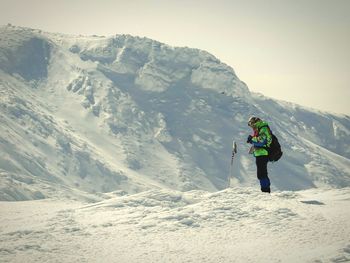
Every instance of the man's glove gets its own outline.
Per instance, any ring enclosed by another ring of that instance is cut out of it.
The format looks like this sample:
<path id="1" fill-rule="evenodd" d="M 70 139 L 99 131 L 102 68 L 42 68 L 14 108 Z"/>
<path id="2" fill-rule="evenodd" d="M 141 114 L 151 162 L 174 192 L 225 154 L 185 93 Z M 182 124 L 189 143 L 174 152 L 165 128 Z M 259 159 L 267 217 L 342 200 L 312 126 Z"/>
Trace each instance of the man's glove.
<path id="1" fill-rule="evenodd" d="M 247 139 L 247 143 L 252 143 L 252 140 L 253 136 L 251 135 L 249 135 Z"/>

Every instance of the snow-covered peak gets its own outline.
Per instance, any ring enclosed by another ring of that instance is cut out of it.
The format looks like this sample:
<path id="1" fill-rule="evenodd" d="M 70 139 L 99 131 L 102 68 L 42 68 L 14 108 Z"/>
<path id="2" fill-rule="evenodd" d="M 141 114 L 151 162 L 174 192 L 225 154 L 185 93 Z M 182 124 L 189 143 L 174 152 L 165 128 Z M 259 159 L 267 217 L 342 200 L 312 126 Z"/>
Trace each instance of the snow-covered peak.
<path id="1" fill-rule="evenodd" d="M 103 38 L 97 38 L 81 41 L 82 40 L 69 41 L 70 45 L 69 50 L 76 53 L 84 60 L 88 60 L 96 62 L 102 67 L 106 67 L 116 73 L 121 74 L 128 74 L 135 77 L 135 82 L 141 89 L 150 91 L 163 92 L 181 82 L 188 82 L 188 85 L 194 85 L 220 92 L 224 92 L 241 96 L 246 96 L 249 92 L 246 86 L 236 76 L 232 68 L 222 63 L 212 55 L 199 49 L 173 47 L 147 38 L 134 37 L 129 35 L 116 35 L 115 37 Z"/>
<path id="2" fill-rule="evenodd" d="M 324 186 L 329 187 L 350 186 L 349 136 L 350 124 L 348 116 L 339 116 L 311 111 L 303 107 L 285 104 L 268 98 L 252 95 L 244 83 L 236 75 L 233 69 L 208 53 L 197 49 L 174 47 L 146 38 L 123 35 L 109 37 L 95 36 L 75 36 L 49 33 L 19 27 L 5 26 L 0 28 L 0 121 L 0 151 L 5 154 L 0 156 L 1 188 L 1 200 L 21 200 L 62 196 L 92 200 L 107 198 L 106 193 L 116 191 L 135 193 L 151 189 L 171 189 L 185 191 L 196 189 L 214 191 L 227 187 L 229 175 L 233 184 L 248 186 L 256 185 L 255 165 L 253 157 L 247 154 L 249 146 L 244 142 L 250 131 L 245 123 L 250 115 L 257 115 L 268 121 L 272 130 L 279 138 L 284 151 L 283 159 L 269 168 L 273 188 L 293 190 Z M 230 164 L 232 139 L 237 141 L 239 151 L 232 168 Z"/>

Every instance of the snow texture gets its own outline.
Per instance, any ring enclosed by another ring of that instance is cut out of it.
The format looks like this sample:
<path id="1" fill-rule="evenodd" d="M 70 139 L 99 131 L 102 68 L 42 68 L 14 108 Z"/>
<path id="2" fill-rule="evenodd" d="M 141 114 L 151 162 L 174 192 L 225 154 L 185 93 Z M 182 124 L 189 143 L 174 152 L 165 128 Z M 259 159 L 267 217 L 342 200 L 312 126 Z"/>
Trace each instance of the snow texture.
<path id="1" fill-rule="evenodd" d="M 2 262 L 184 262 L 346 262 L 350 261 L 350 211 L 350 188 L 327 190 L 307 190 L 296 192 L 283 191 L 269 195 L 257 191 L 253 188 L 240 187 L 212 193 L 197 190 L 186 192 L 163 190 L 152 190 L 129 196 L 115 196 L 106 201 L 85 205 L 78 203 L 47 200 L 20 202 L 0 202 L 1 215 L 0 222 L 0 234 L 1 244 L 0 253 Z"/>

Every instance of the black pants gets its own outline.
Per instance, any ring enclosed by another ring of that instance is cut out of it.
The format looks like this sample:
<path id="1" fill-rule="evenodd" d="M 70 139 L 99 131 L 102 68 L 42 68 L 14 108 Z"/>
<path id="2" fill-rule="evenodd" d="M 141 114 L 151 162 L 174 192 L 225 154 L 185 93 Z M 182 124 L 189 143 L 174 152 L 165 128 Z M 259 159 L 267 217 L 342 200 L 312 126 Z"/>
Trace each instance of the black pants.
<path id="1" fill-rule="evenodd" d="M 256 158 L 257 174 L 257 178 L 259 179 L 262 193 L 263 192 L 267 192 L 270 193 L 270 181 L 268 177 L 267 165 L 268 161 L 268 157 L 266 156 L 259 156 L 257 157 Z"/>

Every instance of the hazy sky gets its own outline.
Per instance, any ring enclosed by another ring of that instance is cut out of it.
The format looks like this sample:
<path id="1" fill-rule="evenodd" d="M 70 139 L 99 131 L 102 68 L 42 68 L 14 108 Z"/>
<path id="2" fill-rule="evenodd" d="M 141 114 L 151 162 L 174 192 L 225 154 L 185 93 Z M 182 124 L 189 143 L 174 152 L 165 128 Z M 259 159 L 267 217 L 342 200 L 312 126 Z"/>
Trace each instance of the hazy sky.
<path id="1" fill-rule="evenodd" d="M 206 50 L 234 68 L 239 78 L 245 82 L 252 91 L 260 92 L 267 96 L 294 102 L 311 107 L 338 113 L 350 114 L 350 30 L 350 0 L 211 0 L 157 0 L 114 0 L 0 0 L 0 25 L 11 23 L 15 25 L 36 28 L 54 32 L 90 35 L 94 34 L 101 35 L 128 34 L 148 37 L 175 46 L 186 46 Z"/>

